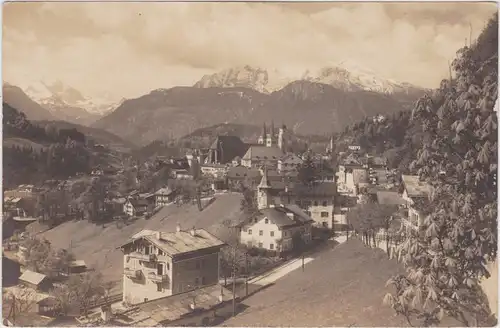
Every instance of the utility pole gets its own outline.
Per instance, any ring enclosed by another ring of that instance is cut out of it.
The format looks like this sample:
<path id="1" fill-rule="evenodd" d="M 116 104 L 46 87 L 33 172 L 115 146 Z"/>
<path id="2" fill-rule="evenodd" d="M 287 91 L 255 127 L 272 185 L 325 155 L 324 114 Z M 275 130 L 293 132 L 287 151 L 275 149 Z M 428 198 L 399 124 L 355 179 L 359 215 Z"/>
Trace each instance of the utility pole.
<path id="1" fill-rule="evenodd" d="M 304 273 L 304 254 L 302 254 L 302 270 Z"/>

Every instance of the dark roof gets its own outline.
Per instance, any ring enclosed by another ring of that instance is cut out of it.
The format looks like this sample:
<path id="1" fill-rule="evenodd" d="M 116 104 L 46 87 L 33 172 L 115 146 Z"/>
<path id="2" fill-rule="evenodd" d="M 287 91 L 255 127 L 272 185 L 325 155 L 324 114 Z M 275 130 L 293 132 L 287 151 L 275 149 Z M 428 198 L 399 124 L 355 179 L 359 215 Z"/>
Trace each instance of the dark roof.
<path id="1" fill-rule="evenodd" d="M 301 184 L 296 184 L 291 188 L 289 189 L 289 193 L 296 195 L 298 194 L 302 195 L 315 196 L 335 196 L 337 193 L 337 188 L 335 183 L 331 182 L 318 182 L 312 186 L 308 186 Z"/>
<path id="2" fill-rule="evenodd" d="M 246 166 L 239 166 L 231 167 L 227 172 L 227 177 L 231 179 L 235 179 L 239 178 L 246 177 L 253 179 L 257 179 L 261 177 L 260 172 L 258 169 L 245 167 Z"/>
<path id="3" fill-rule="evenodd" d="M 148 206 L 148 202 L 144 199 L 129 199 L 129 200 L 134 208 L 141 207 L 146 207 Z"/>
<path id="4" fill-rule="evenodd" d="M 235 136 L 217 136 L 210 148 L 210 149 L 214 150 L 218 150 L 220 152 L 219 156 L 219 160 L 221 164 L 225 164 L 231 162 L 236 156 L 242 157 L 245 153 L 248 147 L 239 137 Z"/>
<path id="5" fill-rule="evenodd" d="M 283 152 L 277 147 L 268 147 L 261 145 L 257 146 L 250 146 L 246 152 L 243 157 L 243 159 L 266 160 L 276 160 L 276 161 L 282 157 L 283 156 Z"/>
<path id="6" fill-rule="evenodd" d="M 392 191 L 378 191 L 376 192 L 377 198 L 377 200 L 379 204 L 392 205 L 403 205 L 406 203 L 405 201 L 398 192 Z"/>

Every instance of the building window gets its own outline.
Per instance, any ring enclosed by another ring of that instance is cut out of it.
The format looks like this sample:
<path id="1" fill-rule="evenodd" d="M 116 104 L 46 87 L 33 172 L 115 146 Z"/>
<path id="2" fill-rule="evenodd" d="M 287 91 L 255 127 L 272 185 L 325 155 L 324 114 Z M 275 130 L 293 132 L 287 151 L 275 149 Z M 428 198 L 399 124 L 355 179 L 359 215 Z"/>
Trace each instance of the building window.
<path id="1" fill-rule="evenodd" d="M 260 241 L 258 244 L 259 249 L 260 247 L 261 249 L 263 245 Z"/>
<path id="2" fill-rule="evenodd" d="M 326 218 L 329 217 L 329 213 L 327 212 L 323 212 L 325 211 L 321 212 L 321 216 L 322 218 Z"/>
<path id="3" fill-rule="evenodd" d="M 265 219 L 265 224 L 268 224 L 269 222 L 269 220 L 267 219 Z"/>
<path id="4" fill-rule="evenodd" d="M 323 201 L 322 204 L 323 207 L 325 207 L 329 204 L 328 203 L 327 201 Z"/>
<path id="5" fill-rule="evenodd" d="M 145 254 L 145 255 L 149 255 L 150 253 L 150 246 L 146 246 L 144 250 Z"/>
<path id="6" fill-rule="evenodd" d="M 248 241 L 247 244 L 250 249 L 252 246 L 252 241 Z"/>
<path id="7" fill-rule="evenodd" d="M 263 230 L 260 230 L 259 232 L 259 236 L 263 236 Z"/>
<path id="8" fill-rule="evenodd" d="M 158 292 L 162 292 L 162 285 L 161 284 L 157 284 L 157 290 Z"/>
<path id="9" fill-rule="evenodd" d="M 251 235 L 252 233 L 252 229 L 248 229 L 248 234 Z"/>
<path id="10" fill-rule="evenodd" d="M 271 237 L 275 236 L 274 235 L 274 231 L 271 231 L 270 234 Z"/>
<path id="11" fill-rule="evenodd" d="M 170 270 L 170 263 L 166 263 L 167 270 Z"/>
<path id="12" fill-rule="evenodd" d="M 323 227 L 327 228 L 328 227 L 328 223 L 326 222 L 322 222 Z"/>
<path id="13" fill-rule="evenodd" d="M 274 244 L 271 243 L 270 246 L 270 250 L 274 250 Z"/>

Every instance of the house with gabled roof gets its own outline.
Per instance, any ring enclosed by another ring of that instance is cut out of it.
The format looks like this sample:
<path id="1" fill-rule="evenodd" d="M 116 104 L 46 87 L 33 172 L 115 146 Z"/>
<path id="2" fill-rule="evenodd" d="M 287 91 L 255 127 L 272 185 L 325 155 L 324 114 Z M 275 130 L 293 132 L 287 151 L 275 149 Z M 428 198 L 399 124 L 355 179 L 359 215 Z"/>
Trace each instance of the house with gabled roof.
<path id="1" fill-rule="evenodd" d="M 310 243 L 312 236 L 311 237 L 313 219 L 303 211 L 297 205 L 275 205 L 271 193 L 270 195 L 271 186 L 268 180 L 266 170 L 264 170 L 263 177 L 257 189 L 257 200 L 259 212 L 258 214 L 246 220 L 239 225 L 240 231 L 240 242 L 250 247 L 255 247 L 278 252 L 287 252 L 292 250 L 299 245 L 296 244 L 298 238 L 306 244 Z"/>
<path id="2" fill-rule="evenodd" d="M 283 151 L 279 148 L 275 146 L 270 147 L 263 145 L 251 145 L 243 156 L 241 161 L 241 165 L 248 167 L 259 168 L 266 166 L 266 167 L 276 169 L 278 166 L 278 162 L 284 155 Z"/>
<path id="3" fill-rule="evenodd" d="M 123 207 L 123 212 L 129 216 L 133 217 L 142 215 L 146 213 L 148 209 L 148 205 L 149 205 L 148 201 L 144 199 L 128 198 L 124 204 Z"/>
<path id="4" fill-rule="evenodd" d="M 172 189 L 167 186 L 162 188 L 161 188 L 154 193 L 155 203 L 155 208 L 162 206 L 164 206 L 174 201 L 175 195 L 175 194 Z"/>
<path id="5" fill-rule="evenodd" d="M 205 230 L 193 228 L 184 232 L 178 224 L 176 232 L 167 232 L 147 230 L 143 230 L 133 235 L 131 239 L 120 247 L 124 254 L 123 301 L 129 304 L 135 304 L 185 292 L 201 287 L 216 284 L 219 280 L 219 250 L 226 244 Z"/>
<path id="6" fill-rule="evenodd" d="M 428 202 L 428 198 L 433 188 L 428 183 L 424 181 L 417 175 L 402 175 L 403 192 L 402 197 L 406 204 L 408 211 L 408 219 L 403 222 L 407 227 L 414 229 L 418 229 L 421 225 L 423 223 L 424 217 L 422 209 L 422 205 Z"/>

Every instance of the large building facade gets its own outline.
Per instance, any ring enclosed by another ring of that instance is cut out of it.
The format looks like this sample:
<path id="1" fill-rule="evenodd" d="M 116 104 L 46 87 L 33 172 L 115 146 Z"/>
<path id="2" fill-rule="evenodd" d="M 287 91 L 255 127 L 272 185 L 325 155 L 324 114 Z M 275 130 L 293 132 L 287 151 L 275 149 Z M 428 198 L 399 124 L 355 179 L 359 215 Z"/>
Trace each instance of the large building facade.
<path id="1" fill-rule="evenodd" d="M 224 243 L 203 229 L 192 229 L 188 231 L 182 231 L 178 226 L 176 232 L 166 232 L 143 230 L 132 237 L 130 241 L 121 246 L 124 256 L 123 301 L 129 304 L 136 304 L 181 293 L 198 288 L 219 283 L 219 253 Z"/>

